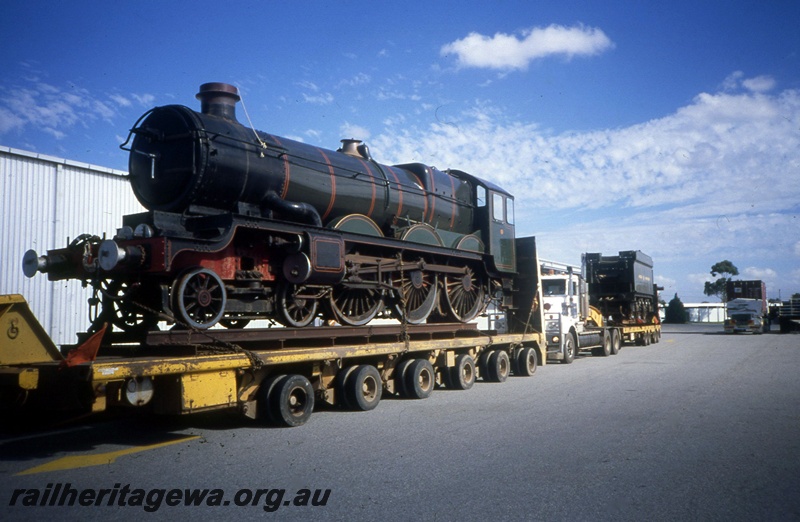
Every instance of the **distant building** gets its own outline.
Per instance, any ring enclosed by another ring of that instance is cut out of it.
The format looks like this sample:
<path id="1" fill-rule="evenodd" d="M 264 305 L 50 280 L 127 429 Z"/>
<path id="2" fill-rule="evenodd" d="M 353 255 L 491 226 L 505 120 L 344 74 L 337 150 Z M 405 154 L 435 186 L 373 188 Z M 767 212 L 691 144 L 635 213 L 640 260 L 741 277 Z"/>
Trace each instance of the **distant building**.
<path id="1" fill-rule="evenodd" d="M 3 244 L 0 250 L 0 294 L 22 294 L 30 305 L 33 312 L 56 344 L 67 344 L 76 342 L 75 334 L 86 330 L 90 324 L 88 300 L 91 296 L 91 288 L 82 288 L 80 281 L 49 282 L 45 274 L 38 274 L 29 280 L 22 272 L 22 257 L 27 250 L 34 249 L 41 255 L 49 249 L 66 247 L 68 241 L 84 233 L 113 236 L 121 225 L 123 215 L 145 211 L 136 199 L 129 185 L 126 172 L 0 146 L 0 234 Z"/>
<path id="2" fill-rule="evenodd" d="M 685 310 L 689 316 L 689 322 L 698 323 L 723 323 L 726 315 L 725 303 L 684 303 Z"/>

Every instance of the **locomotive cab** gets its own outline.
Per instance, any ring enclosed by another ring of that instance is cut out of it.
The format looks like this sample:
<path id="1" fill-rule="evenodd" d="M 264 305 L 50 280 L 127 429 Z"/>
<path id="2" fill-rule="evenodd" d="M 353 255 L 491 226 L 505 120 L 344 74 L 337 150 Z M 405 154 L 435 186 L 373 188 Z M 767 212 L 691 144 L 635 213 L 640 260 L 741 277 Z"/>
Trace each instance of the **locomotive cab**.
<path id="1" fill-rule="evenodd" d="M 487 247 L 487 252 L 493 259 L 494 268 L 499 272 L 516 273 L 515 233 L 514 212 L 514 200 L 513 196 L 498 186 L 474 176 L 461 171 L 450 170 L 449 173 L 457 177 L 468 179 L 475 188 L 474 198 L 475 204 L 475 224 L 480 230 L 482 238 Z"/>

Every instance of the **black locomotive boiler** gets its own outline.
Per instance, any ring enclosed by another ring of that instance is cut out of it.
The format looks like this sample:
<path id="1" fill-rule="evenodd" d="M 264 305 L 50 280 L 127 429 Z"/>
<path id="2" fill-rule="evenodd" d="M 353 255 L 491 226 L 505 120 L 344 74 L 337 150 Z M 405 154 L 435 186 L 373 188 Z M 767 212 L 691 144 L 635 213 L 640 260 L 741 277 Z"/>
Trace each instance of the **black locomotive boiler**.
<path id="1" fill-rule="evenodd" d="M 123 225 L 112 240 L 84 234 L 63 249 L 51 250 L 43 257 L 30 250 L 22 261 L 26 276 L 45 271 L 50 280 L 79 279 L 95 288 L 94 304 L 100 304 L 95 327 L 106 321 L 127 332 L 142 332 L 163 319 L 184 327 L 206 329 L 218 323 L 237 328 L 254 319 L 271 319 L 292 327 L 305 327 L 318 318 L 352 326 L 364 325 L 380 314 L 414 325 L 427 321 L 471 321 L 495 298 L 501 308 L 511 305 L 511 281 L 516 269 L 512 195 L 494 184 L 458 170 L 441 171 L 419 163 L 391 166 L 375 163 L 363 142 L 345 139 L 336 152 L 261 132 L 238 123 L 235 116 L 238 89 L 224 83 L 207 83 L 200 87 L 201 113 L 179 104 L 154 108 L 137 120 L 123 149 L 130 151 L 129 178 L 133 191 L 147 212 L 123 216 Z"/>

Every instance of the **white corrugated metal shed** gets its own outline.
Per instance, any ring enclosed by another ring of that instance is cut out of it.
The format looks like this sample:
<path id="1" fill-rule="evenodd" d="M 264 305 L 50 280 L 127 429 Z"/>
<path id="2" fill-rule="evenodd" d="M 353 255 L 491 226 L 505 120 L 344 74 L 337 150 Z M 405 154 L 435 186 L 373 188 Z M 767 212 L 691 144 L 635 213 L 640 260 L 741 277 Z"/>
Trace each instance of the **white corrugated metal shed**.
<path id="1" fill-rule="evenodd" d="M 145 211 L 136 199 L 129 185 L 126 172 L 0 146 L 0 232 L 3 241 L 0 250 L 0 294 L 22 294 L 45 329 L 57 344 L 74 343 L 76 333 L 85 331 L 89 324 L 87 299 L 92 296 L 90 289 L 82 288 L 80 282 L 74 281 L 49 282 L 45 274 L 38 274 L 32 279 L 26 278 L 22 271 L 22 257 L 27 250 L 34 249 L 41 255 L 49 249 L 66 247 L 68 238 L 73 239 L 83 233 L 112 237 L 122 224 L 122 215 Z"/>

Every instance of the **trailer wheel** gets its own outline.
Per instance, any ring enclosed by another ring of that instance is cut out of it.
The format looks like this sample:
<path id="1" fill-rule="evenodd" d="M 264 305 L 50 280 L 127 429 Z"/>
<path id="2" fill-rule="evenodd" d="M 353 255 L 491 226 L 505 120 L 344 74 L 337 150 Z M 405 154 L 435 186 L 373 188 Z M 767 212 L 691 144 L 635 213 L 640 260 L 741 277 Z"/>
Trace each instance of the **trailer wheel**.
<path id="1" fill-rule="evenodd" d="M 602 350 L 599 354 L 605 357 L 610 356 L 612 352 L 612 340 L 610 335 L 608 331 L 605 331 L 603 335 L 603 341 Z"/>
<path id="2" fill-rule="evenodd" d="M 467 354 L 461 354 L 456 357 L 456 366 L 446 369 L 450 374 L 450 383 L 449 387 L 453 389 L 466 390 L 472 387 L 476 379 L 475 363 L 473 358 Z"/>
<path id="3" fill-rule="evenodd" d="M 258 389 L 256 398 L 257 402 L 257 417 L 263 421 L 270 423 L 275 421 L 272 409 L 270 397 L 272 396 L 277 383 L 287 376 L 281 374 L 270 376 L 263 380 Z"/>
<path id="4" fill-rule="evenodd" d="M 395 388 L 395 394 L 401 397 L 409 397 L 406 389 L 405 378 L 409 365 L 415 360 L 413 359 L 405 359 L 396 366 L 393 373 Z"/>
<path id="5" fill-rule="evenodd" d="M 479 374 L 483 381 L 488 382 L 489 380 L 489 372 L 488 367 L 489 363 L 489 359 L 493 352 L 493 350 L 487 349 L 480 353 L 478 363 Z"/>
<path id="6" fill-rule="evenodd" d="M 491 382 L 504 382 L 508 377 L 510 373 L 510 360 L 507 352 L 503 350 L 494 350 L 488 359 L 487 369 L 488 377 Z"/>
<path id="7" fill-rule="evenodd" d="M 363 411 L 368 411 L 374 409 L 378 404 L 381 398 L 383 385 L 380 374 L 375 366 L 369 365 L 360 365 L 348 376 L 345 382 L 345 395 L 351 408 Z"/>
<path id="8" fill-rule="evenodd" d="M 618 330 L 614 329 L 611 332 L 611 355 L 615 355 L 619 353 L 621 346 L 621 342 Z"/>
<path id="9" fill-rule="evenodd" d="M 435 374 L 432 364 L 426 359 L 414 359 L 405 372 L 405 390 L 408 397 L 415 399 L 423 399 L 429 397 L 434 389 L 435 381 Z"/>
<path id="10" fill-rule="evenodd" d="M 521 376 L 532 376 L 536 371 L 538 364 L 536 352 L 532 347 L 521 347 L 516 353 L 514 374 Z"/>
<path id="11" fill-rule="evenodd" d="M 314 406 L 314 390 L 309 380 L 301 375 L 294 374 L 285 377 L 276 383 L 270 394 L 270 408 L 275 421 L 286 426 L 295 427 L 306 423 L 312 414 Z"/>
<path id="12" fill-rule="evenodd" d="M 347 391 L 347 382 L 350 376 L 358 367 L 358 365 L 352 365 L 339 370 L 336 377 L 336 395 L 339 406 L 345 409 L 353 409 L 354 405 L 350 403 L 349 397 Z"/>
<path id="13" fill-rule="evenodd" d="M 566 335 L 564 339 L 563 350 L 563 355 L 562 364 L 570 364 L 574 361 L 575 353 L 575 341 L 573 336 L 571 333 Z"/>

